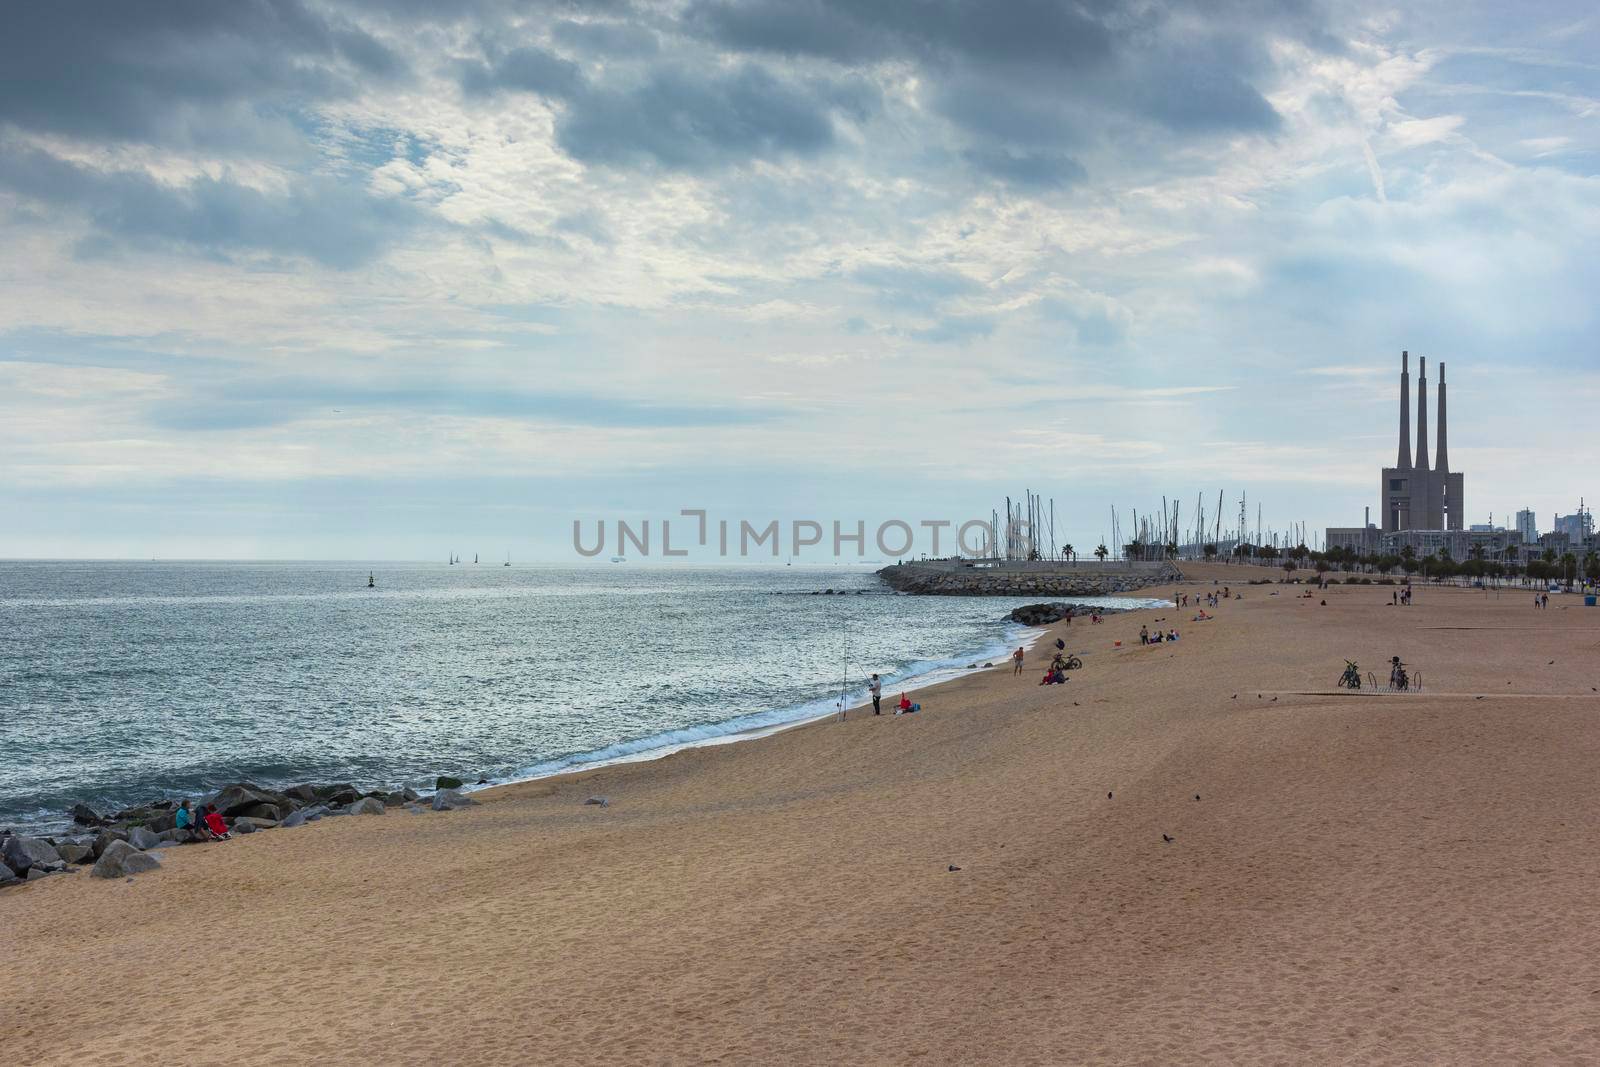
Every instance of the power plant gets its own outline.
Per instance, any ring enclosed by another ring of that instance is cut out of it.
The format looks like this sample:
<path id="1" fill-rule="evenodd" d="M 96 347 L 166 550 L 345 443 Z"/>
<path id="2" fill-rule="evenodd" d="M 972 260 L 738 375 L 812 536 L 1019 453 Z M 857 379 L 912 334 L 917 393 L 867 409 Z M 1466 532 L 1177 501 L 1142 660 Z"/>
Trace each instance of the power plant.
<path id="1" fill-rule="evenodd" d="M 1406 530 L 1461 530 L 1465 528 L 1464 475 L 1450 472 L 1448 459 L 1445 364 L 1439 363 L 1437 442 L 1432 467 L 1429 463 L 1426 358 L 1419 359 L 1416 452 L 1414 464 L 1410 441 L 1409 352 L 1402 352 L 1399 447 L 1397 465 L 1382 470 L 1381 515 L 1383 533 Z"/>

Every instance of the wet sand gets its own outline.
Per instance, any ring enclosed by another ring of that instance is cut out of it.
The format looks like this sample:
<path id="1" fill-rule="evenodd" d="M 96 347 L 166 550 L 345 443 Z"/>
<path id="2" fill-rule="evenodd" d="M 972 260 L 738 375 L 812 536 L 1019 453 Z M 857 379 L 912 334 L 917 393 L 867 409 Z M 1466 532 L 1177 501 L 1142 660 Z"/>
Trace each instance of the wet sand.
<path id="1" fill-rule="evenodd" d="M 1067 686 L 1036 685 L 1053 640 L 1037 643 L 1020 679 L 1005 664 L 923 692 L 916 717 L 852 715 L 759 739 L 497 790 L 468 812 L 347 818 L 166 852 L 164 869 L 124 883 L 71 875 L 0 893 L 0 1043 L 21 1063 L 559 1063 L 1576 1062 L 1600 1058 L 1600 869 L 1600 612 L 1568 596 L 1535 613 L 1530 593 L 1421 589 L 1412 608 L 1388 607 L 1390 586 L 1336 587 L 1305 601 L 1294 587 L 1241 586 L 1212 622 L 1191 623 L 1195 608 L 1144 611 L 1053 628 L 1086 663 Z M 1396 652 L 1422 672 L 1422 694 L 1344 694 L 1332 688 L 1347 655 L 1375 672 Z M 1139 648 L 1138 627 L 1160 617 L 1183 633 L 1178 644 Z M 1191 569 L 1237 581 L 1240 567 Z"/>

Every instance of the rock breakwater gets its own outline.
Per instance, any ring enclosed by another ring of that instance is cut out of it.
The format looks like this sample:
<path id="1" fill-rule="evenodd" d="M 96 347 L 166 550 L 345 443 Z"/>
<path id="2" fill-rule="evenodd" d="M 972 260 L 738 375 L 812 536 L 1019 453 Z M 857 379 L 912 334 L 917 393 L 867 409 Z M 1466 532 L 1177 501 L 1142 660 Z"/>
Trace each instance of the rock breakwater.
<path id="1" fill-rule="evenodd" d="M 886 566 L 876 574 L 895 591 L 917 595 L 966 596 L 1033 596 L 1067 598 L 1119 595 L 1181 579 L 1181 571 L 1173 563 L 1091 566 L 1068 564 L 988 564 L 959 561 L 927 561 Z"/>

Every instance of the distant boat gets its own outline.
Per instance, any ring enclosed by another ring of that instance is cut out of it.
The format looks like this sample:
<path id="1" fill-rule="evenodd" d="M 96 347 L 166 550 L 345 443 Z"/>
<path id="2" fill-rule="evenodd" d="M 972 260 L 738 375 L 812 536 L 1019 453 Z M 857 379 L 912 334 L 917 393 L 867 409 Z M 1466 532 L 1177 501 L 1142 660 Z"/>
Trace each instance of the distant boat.
<path id="1" fill-rule="evenodd" d="M 503 565 L 505 567 L 511 567 L 511 555 L 508 549 L 506 561 Z"/>
<path id="2" fill-rule="evenodd" d="M 375 588 L 375 577 L 373 574 L 369 574 L 369 578 L 368 589 Z"/>
<path id="3" fill-rule="evenodd" d="M 626 561 L 625 557 L 619 556 L 614 556 L 609 560 L 613 563 L 625 563 Z"/>
<path id="4" fill-rule="evenodd" d="M 475 552 L 474 559 L 474 565 L 478 564 L 479 561 L 477 552 L 476 554 Z"/>

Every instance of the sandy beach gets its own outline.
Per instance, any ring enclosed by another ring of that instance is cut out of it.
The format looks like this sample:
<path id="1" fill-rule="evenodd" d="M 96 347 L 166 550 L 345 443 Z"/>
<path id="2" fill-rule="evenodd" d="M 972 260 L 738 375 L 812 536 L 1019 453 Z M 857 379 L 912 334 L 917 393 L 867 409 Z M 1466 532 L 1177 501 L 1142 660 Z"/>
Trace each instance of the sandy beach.
<path id="1" fill-rule="evenodd" d="M 921 715 L 872 717 L 870 710 L 761 738 L 479 794 L 483 806 L 461 812 L 348 818 L 164 852 L 164 868 L 127 882 L 66 875 L 1 893 L 0 1042 L 16 1062 L 169 1064 L 828 1063 L 1294 1063 L 1591 1062 L 1600 1055 L 1600 857 L 1593 839 L 1600 803 L 1600 613 L 1568 595 L 1535 612 L 1531 592 L 1419 588 L 1413 607 L 1389 607 L 1391 586 L 1335 586 L 1307 601 L 1298 586 L 1243 586 L 1255 569 L 1190 567 L 1192 595 L 1218 576 L 1244 595 L 1196 624 L 1193 605 L 1054 626 L 1017 679 L 1008 664 L 921 692 Z M 1394 653 L 1422 672 L 1421 694 L 1336 693 L 1345 656 L 1380 675 Z M 1086 663 L 1065 687 L 1036 685 L 1057 635 Z M 1158 618 L 1182 631 L 1179 643 L 1141 649 L 1135 635 Z"/>

